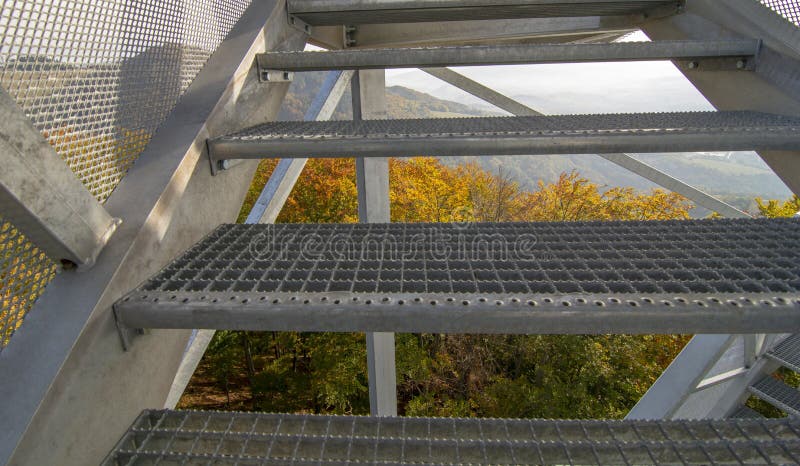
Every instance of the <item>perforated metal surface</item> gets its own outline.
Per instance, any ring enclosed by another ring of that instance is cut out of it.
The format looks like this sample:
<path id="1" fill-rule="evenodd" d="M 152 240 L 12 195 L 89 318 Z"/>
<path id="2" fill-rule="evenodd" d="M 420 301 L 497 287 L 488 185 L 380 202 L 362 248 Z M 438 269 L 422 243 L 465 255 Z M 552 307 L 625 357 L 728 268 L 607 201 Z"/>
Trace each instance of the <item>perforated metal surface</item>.
<path id="1" fill-rule="evenodd" d="M 91 192 L 102 202 L 106 199 L 209 57 L 242 14 L 250 0 L 168 0 L 131 2 L 120 0 L 53 2 L 49 0 L 4 2 L 0 14 L 0 83 L 49 140 Z"/>
<path id="2" fill-rule="evenodd" d="M 142 1 L 108 0 L 74 1 L 27 0 L 3 2 L 0 8 L 0 85 L 17 103 L 96 198 L 103 203 L 116 186 L 208 58 L 242 14 L 251 0 L 174 0 Z M 0 243 L 3 259 L 0 280 L 4 298 L 0 312 L 0 349 L 53 274 L 53 264 L 36 252 L 35 245 L 22 238 L 9 223 L 2 223 Z"/>
<path id="3" fill-rule="evenodd" d="M 2 307 L 0 307 L 0 352 L 7 345 L 12 335 L 21 323 L 24 316 L 41 293 L 44 287 L 55 274 L 55 264 L 31 243 L 12 225 L 0 219 L 0 293 L 2 293 Z"/>
<path id="4" fill-rule="evenodd" d="M 672 12 L 676 11 L 680 1 L 649 0 L 629 1 L 610 1 L 606 0 L 594 1 L 571 0 L 563 1 L 531 1 L 509 0 L 497 2 L 466 0 L 462 1 L 399 0 L 377 2 L 366 0 L 289 0 L 289 12 L 312 25 L 339 25 L 410 22 L 483 20 L 498 19 L 544 17 L 587 16 L 603 16 L 641 14 L 659 7 L 670 7 Z"/>
<path id="5" fill-rule="evenodd" d="M 212 159 L 240 158 L 370 156 L 553 154 L 560 153 L 663 152 L 706 150 L 797 149 L 800 145 L 800 118 L 742 111 L 738 112 L 708 112 L 498 117 L 313 122 L 273 122 L 251 128 L 235 134 L 214 139 L 209 142 Z"/>
<path id="6" fill-rule="evenodd" d="M 567 421 L 499 419 L 401 418 L 168 411 L 144 411 L 106 461 L 106 465 L 171 464 L 540 464 L 758 464 L 797 463 L 800 459 L 799 424 L 793 420 L 655 421 Z"/>
<path id="7" fill-rule="evenodd" d="M 800 27 L 800 1 L 794 0 L 759 0 L 764 4 L 794 24 Z"/>
<path id="8" fill-rule="evenodd" d="M 765 355 L 781 363 L 783 366 L 793 370 L 793 371 L 800 372 L 800 334 L 796 334 L 787 338 Z"/>
<path id="9" fill-rule="evenodd" d="M 800 416 L 800 391 L 771 376 L 767 376 L 748 388 L 751 393 L 779 409 L 792 416 Z"/>
<path id="10" fill-rule="evenodd" d="M 650 325 L 689 325 L 708 330 L 729 326 L 734 318 L 742 326 L 750 325 L 747 312 L 760 313 L 758 326 L 779 326 L 783 329 L 800 326 L 800 249 L 800 222 L 791 219 L 642 222 L 585 222 L 561 223 L 312 225 L 224 225 L 117 304 L 118 317 L 130 327 L 193 326 L 204 328 L 294 329 L 299 330 L 371 330 L 376 325 L 399 331 L 466 330 L 476 332 L 608 332 L 643 331 Z M 576 319 L 575 327 L 558 327 L 558 320 Z M 301 321 L 317 312 L 317 318 Z"/>

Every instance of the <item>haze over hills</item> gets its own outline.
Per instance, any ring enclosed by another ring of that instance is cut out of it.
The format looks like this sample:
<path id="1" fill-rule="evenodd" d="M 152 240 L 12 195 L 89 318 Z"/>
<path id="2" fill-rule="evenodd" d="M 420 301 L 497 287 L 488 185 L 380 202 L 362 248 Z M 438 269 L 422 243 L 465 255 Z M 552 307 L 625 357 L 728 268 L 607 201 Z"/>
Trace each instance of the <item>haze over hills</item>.
<path id="1" fill-rule="evenodd" d="M 681 180 L 737 206 L 751 211 L 755 210 L 754 197 L 785 199 L 791 195 L 789 190 L 754 152 L 714 152 L 705 153 L 637 154 L 637 158 Z M 655 184 L 600 157 L 592 155 L 515 156 L 489 156 L 482 157 L 455 157 L 443 159 L 449 164 L 461 163 L 467 160 L 475 160 L 482 166 L 495 172 L 500 170 L 527 189 L 534 189 L 540 180 L 546 183 L 555 181 L 561 173 L 576 170 L 583 176 L 602 186 L 628 186 L 644 191 L 656 188 Z M 400 86 L 389 86 L 386 91 L 389 118 L 473 117 L 502 114 L 488 106 L 461 103 L 436 97 L 426 93 Z M 300 120 L 323 79 L 324 73 L 297 73 L 279 117 L 281 119 Z M 351 98 L 348 90 L 338 107 L 334 119 L 348 119 L 351 114 Z M 701 210 L 695 215 L 704 215 Z M 521 101 L 529 100 L 522 96 Z"/>

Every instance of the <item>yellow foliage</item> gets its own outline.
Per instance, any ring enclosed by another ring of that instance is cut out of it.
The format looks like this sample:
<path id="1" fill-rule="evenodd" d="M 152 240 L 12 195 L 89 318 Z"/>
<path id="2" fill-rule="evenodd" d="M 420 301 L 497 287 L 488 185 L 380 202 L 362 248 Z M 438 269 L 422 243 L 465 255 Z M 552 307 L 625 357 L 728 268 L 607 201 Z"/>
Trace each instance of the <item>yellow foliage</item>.
<path id="1" fill-rule="evenodd" d="M 396 222 L 533 221 L 632 220 L 688 219 L 691 203 L 680 195 L 655 189 L 648 193 L 639 193 L 630 188 L 613 188 L 601 193 L 600 187 L 575 172 L 562 174 L 554 184 L 540 182 L 538 190 L 527 193 L 501 171 L 493 175 L 473 162 L 450 168 L 435 158 L 417 157 L 406 159 L 390 159 L 390 189 L 391 219 Z M 279 222 L 320 223 L 357 221 L 357 193 L 354 161 L 350 159 L 311 159 L 307 164 L 278 219 Z M 277 162 L 267 159 L 260 165 L 239 217 L 243 222 Z"/>
<path id="2" fill-rule="evenodd" d="M 760 197 L 755 199 L 761 214 L 765 217 L 771 218 L 792 217 L 796 215 L 800 210 L 800 199 L 796 194 L 791 198 L 783 202 L 776 200 L 769 200 L 765 203 Z"/>

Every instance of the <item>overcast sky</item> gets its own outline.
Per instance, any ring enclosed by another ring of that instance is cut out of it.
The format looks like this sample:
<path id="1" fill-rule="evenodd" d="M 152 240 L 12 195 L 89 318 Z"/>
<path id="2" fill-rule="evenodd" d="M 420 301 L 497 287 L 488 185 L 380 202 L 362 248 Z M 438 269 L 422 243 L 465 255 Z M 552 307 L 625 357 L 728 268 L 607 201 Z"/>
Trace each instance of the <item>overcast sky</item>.
<path id="1" fill-rule="evenodd" d="M 670 62 L 628 62 L 624 63 L 597 63 L 468 67 L 453 68 L 461 73 L 500 92 L 517 99 L 543 113 L 595 113 L 663 111 L 713 110 L 713 108 Z M 398 69 L 387 71 L 387 86 L 399 85 L 412 88 L 445 99 L 475 105 L 485 105 L 482 101 L 419 70 Z M 631 36 L 626 40 L 648 40 L 642 32 Z"/>

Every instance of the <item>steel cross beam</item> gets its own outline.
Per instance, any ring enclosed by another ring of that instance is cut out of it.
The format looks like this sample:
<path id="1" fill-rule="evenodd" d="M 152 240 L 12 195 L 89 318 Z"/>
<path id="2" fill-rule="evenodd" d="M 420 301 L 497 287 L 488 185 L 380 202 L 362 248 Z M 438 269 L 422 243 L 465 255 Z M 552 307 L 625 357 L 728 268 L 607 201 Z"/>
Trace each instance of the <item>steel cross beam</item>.
<path id="1" fill-rule="evenodd" d="M 121 221 L 113 218 L 99 202 L 95 199 L 6 92 L 0 89 L 0 115 L 4 123 L 0 126 L 0 164 L 4 167 L 0 171 L 0 206 L 4 219 L 10 221 L 18 228 L 51 259 L 76 265 L 91 266 Z"/>
<path id="2" fill-rule="evenodd" d="M 664 12 L 675 14 L 682 2 L 677 0 L 563 0 L 559 1 L 547 0 L 505 0 L 498 6 L 497 2 L 482 0 L 288 0 L 289 14 L 298 18 L 313 26 L 388 23 L 406 23 L 440 21 L 488 20 L 493 19 L 633 15 L 646 15 Z"/>
<path id="3" fill-rule="evenodd" d="M 599 156 L 635 173 L 667 189 L 680 194 L 701 206 L 716 212 L 725 217 L 737 218 L 750 217 L 746 213 L 703 192 L 627 154 L 598 154 Z M 422 68 L 423 71 L 508 112 L 518 116 L 541 115 L 541 113 L 498 92 L 448 68 Z"/>

